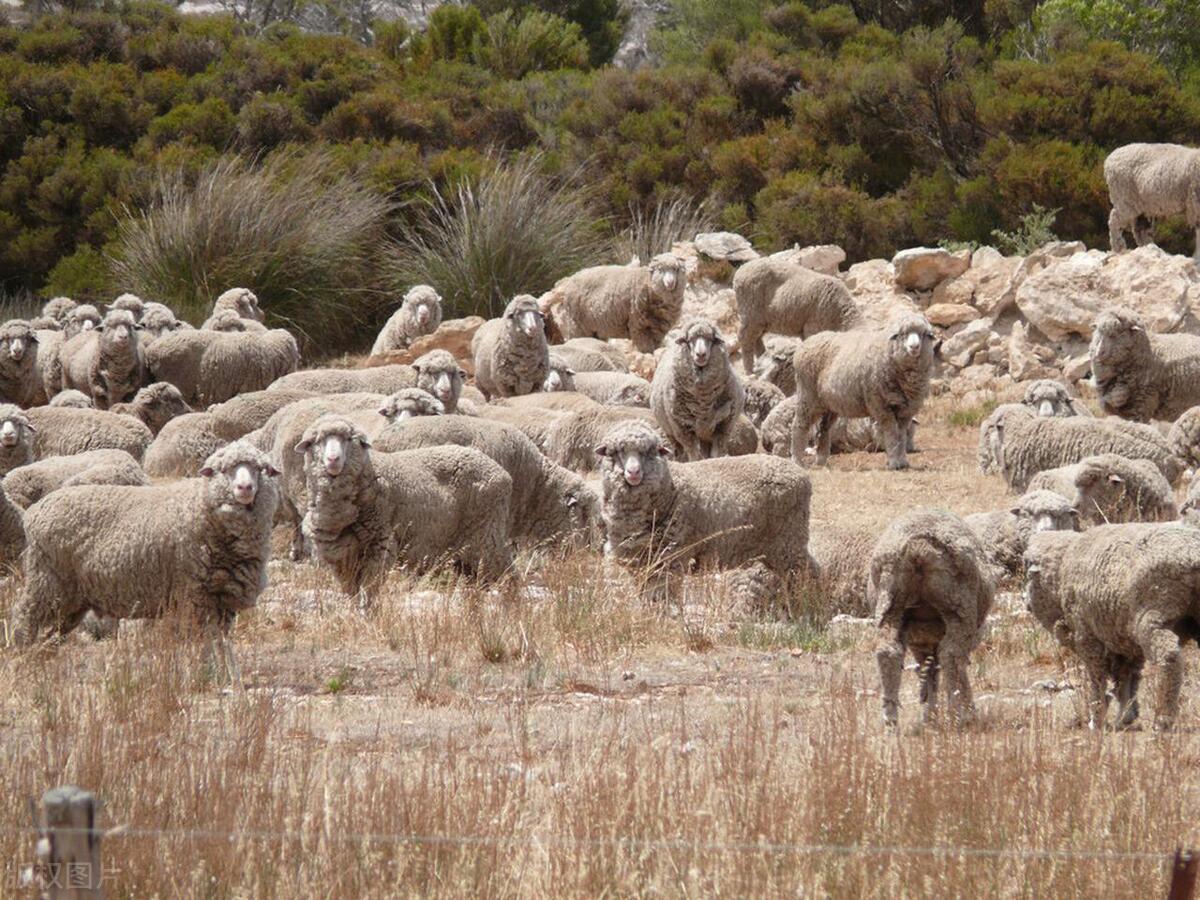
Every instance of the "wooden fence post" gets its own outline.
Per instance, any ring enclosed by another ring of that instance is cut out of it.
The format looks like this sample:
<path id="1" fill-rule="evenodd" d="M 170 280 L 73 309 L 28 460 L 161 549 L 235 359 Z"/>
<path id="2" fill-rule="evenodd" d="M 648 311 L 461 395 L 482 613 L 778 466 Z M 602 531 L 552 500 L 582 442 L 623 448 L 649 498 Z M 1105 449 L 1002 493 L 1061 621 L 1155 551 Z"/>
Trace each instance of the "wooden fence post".
<path id="1" fill-rule="evenodd" d="M 1167 900 L 1194 900 L 1197 884 L 1197 879 L 1200 874 L 1200 856 L 1193 852 L 1177 849 L 1172 868 L 1172 876 Z"/>
<path id="2" fill-rule="evenodd" d="M 100 845 L 101 834 L 96 825 L 96 802 L 93 794 L 72 785 L 48 790 L 43 797 L 38 825 L 39 835 L 36 851 L 38 861 L 36 871 L 44 900 L 101 900 L 103 875 Z"/>

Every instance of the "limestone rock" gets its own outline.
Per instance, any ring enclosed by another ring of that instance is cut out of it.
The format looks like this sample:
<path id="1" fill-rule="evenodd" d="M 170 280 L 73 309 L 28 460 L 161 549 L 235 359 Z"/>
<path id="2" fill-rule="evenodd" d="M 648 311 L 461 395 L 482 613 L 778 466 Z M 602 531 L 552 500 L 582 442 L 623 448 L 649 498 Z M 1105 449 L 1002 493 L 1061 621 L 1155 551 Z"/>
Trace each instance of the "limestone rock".
<path id="1" fill-rule="evenodd" d="M 1054 377 L 1054 372 L 1044 364 L 1047 356 L 1053 358 L 1054 352 L 1051 348 L 1040 345 L 1034 345 L 1029 338 L 1029 327 L 1020 321 L 1013 324 L 1008 343 L 1009 372 L 1016 381 L 1023 381 Z"/>
<path id="2" fill-rule="evenodd" d="M 901 313 L 920 311 L 912 295 L 897 287 L 888 260 L 876 259 L 855 264 L 842 276 L 846 286 L 862 310 L 867 323 L 878 326 L 886 325 Z"/>
<path id="3" fill-rule="evenodd" d="M 932 325 L 946 327 L 966 323 L 981 317 L 980 312 L 970 305 L 954 303 L 934 303 L 925 310 L 925 314 Z"/>
<path id="4" fill-rule="evenodd" d="M 933 305 L 951 304 L 972 306 L 982 314 L 994 318 L 1013 302 L 1013 297 L 1008 295 L 1008 288 L 1013 275 L 1023 261 L 1021 257 L 1005 257 L 992 247 L 981 247 L 972 254 L 970 267 L 961 275 L 946 280 L 937 285 L 932 294 Z"/>
<path id="5" fill-rule="evenodd" d="M 900 251 L 891 259 L 896 284 L 903 289 L 926 291 L 931 290 L 947 279 L 957 277 L 969 269 L 971 257 L 970 251 L 953 253 L 941 248 L 918 247 Z"/>
<path id="6" fill-rule="evenodd" d="M 714 260 L 727 260 L 733 262 L 744 262 L 758 258 L 759 254 L 755 251 L 747 239 L 735 233 L 729 232 L 701 233 L 695 237 L 693 244 L 698 252 Z"/>
<path id="7" fill-rule="evenodd" d="M 970 365 L 975 354 L 982 350 L 986 351 L 992 334 L 992 319 L 981 318 L 972 321 L 946 339 L 942 348 L 942 358 L 950 365 L 960 368 Z"/>
<path id="8" fill-rule="evenodd" d="M 443 321 L 435 332 L 419 337 L 406 349 L 370 357 L 367 361 L 367 366 L 399 364 L 409 364 L 426 353 L 436 349 L 449 351 L 460 363 L 473 361 L 470 345 L 475 333 L 485 320 L 477 315 L 462 318 Z"/>

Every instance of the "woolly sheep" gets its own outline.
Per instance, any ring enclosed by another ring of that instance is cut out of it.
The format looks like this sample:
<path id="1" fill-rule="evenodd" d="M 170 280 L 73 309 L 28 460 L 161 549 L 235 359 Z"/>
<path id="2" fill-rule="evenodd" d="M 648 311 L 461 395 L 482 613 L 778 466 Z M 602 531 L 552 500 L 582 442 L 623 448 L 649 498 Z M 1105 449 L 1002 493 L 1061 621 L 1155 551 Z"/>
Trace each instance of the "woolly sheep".
<path id="1" fill-rule="evenodd" d="M 586 337 L 599 338 L 629 338 L 639 352 L 652 353 L 674 326 L 681 312 L 686 284 L 684 261 L 670 252 L 653 257 L 648 266 L 600 266 L 582 270 L 561 281 L 543 298 L 544 308 L 552 320 L 554 328 L 564 340 Z"/>
<path id="2" fill-rule="evenodd" d="M 0 326 L 0 401 L 27 407 L 46 403 L 46 393 L 38 372 L 39 337 L 26 320 L 13 319 Z"/>
<path id="3" fill-rule="evenodd" d="M 1139 521 L 1171 521 L 1179 517 L 1171 485 L 1152 461 L 1130 458 L 1110 453 L 1087 457 L 1076 464 L 1040 471 L 1029 482 L 1030 490 L 1045 490 L 1054 491 L 1072 502 L 1084 525 L 1112 524 Z"/>
<path id="4" fill-rule="evenodd" d="M 603 405 L 649 407 L 651 384 L 644 379 L 632 374 L 617 372 L 576 372 L 573 379 L 575 391 Z"/>
<path id="5" fill-rule="evenodd" d="M 1048 379 L 1042 379 L 1028 383 L 1021 403 L 1039 415 L 1049 417 L 1053 416 L 1066 417 L 1077 415 L 1092 417 L 1092 414 L 1082 402 L 1072 397 L 1066 386 L 1060 382 Z"/>
<path id="6" fill-rule="evenodd" d="M 691 563 L 733 572 L 731 587 L 735 596 L 753 608 L 779 597 L 792 578 L 809 570 L 808 531 L 811 486 L 807 475 L 789 462 L 765 456 L 715 459 L 683 464 L 668 462 L 669 448 L 661 433 L 648 425 L 631 421 L 610 430 L 596 447 L 603 495 L 602 507 L 607 533 L 605 555 L 647 574 L 647 589 L 654 600 L 671 596 L 679 574 L 687 571 Z"/>
<path id="7" fill-rule="evenodd" d="M 442 403 L 445 412 L 449 414 L 459 412 L 459 402 L 463 395 L 466 373 L 459 365 L 455 357 L 446 350 L 436 349 L 423 354 L 411 364 L 416 373 L 415 387 L 430 393 Z"/>
<path id="8" fill-rule="evenodd" d="M 59 296 L 46 301 L 41 308 L 42 316 L 53 319 L 58 322 L 60 326 L 65 326 L 69 313 L 79 305 L 69 297 Z"/>
<path id="9" fill-rule="evenodd" d="M 154 438 L 149 428 L 141 421 L 132 417 L 101 410 L 46 406 L 30 409 L 26 413 L 34 430 L 33 455 L 39 459 L 55 455 L 68 455 L 96 449 L 117 449 L 126 451 L 135 459 L 140 461 Z"/>
<path id="10" fill-rule="evenodd" d="M 277 498 L 272 465 L 264 455 L 240 441 L 213 454 L 201 469 L 200 477 L 157 486 L 76 486 L 55 491 L 26 511 L 25 583 L 13 614 L 15 642 L 27 644 L 49 630 L 64 634 L 74 628 L 89 610 L 110 618 L 159 618 L 171 612 L 185 617 L 224 641 L 238 612 L 253 606 L 266 584 L 272 526 Z M 234 674 L 232 650 L 226 646 L 226 661 Z"/>
<path id="11" fill-rule="evenodd" d="M 63 389 L 77 389 L 91 396 L 96 409 L 104 409 L 132 398 L 144 382 L 144 361 L 138 337 L 138 327 L 131 311 L 109 310 L 98 327 L 67 340 L 60 351 Z"/>
<path id="12" fill-rule="evenodd" d="M 1196 638 L 1200 613 L 1200 530 L 1178 523 L 1155 524 L 1136 523 L 1100 526 L 1080 533 L 1046 532 L 1032 536 L 1025 558 L 1026 572 L 1025 600 L 1031 613 L 1064 647 L 1076 653 L 1086 669 L 1089 722 L 1093 728 L 1104 726 L 1107 710 L 1107 682 L 1116 670 L 1134 673 L 1124 682 L 1117 680 L 1122 703 L 1117 722 L 1125 725 L 1135 716 L 1137 674 L 1145 663 L 1151 663 L 1154 682 L 1155 728 L 1169 729 L 1176 719 L 1183 675 L 1181 639 Z"/>
<path id="13" fill-rule="evenodd" d="M 330 368 L 305 370 L 294 372 L 278 379 L 268 386 L 270 390 L 304 391 L 318 395 L 364 392 L 370 393 L 389 394 L 404 388 L 417 386 L 417 372 L 412 365 L 387 365 L 360 369 L 342 369 Z"/>
<path id="14" fill-rule="evenodd" d="M 393 313 L 379 333 L 371 350 L 372 356 L 408 348 L 416 338 L 436 331 L 442 322 L 442 299 L 433 287 L 426 285 L 415 285 L 405 294 L 401 306 Z"/>
<path id="15" fill-rule="evenodd" d="M 1139 247 L 1152 242 L 1152 223 L 1159 218 L 1182 215 L 1196 234 L 1195 257 L 1200 263 L 1200 150 L 1173 144 L 1156 144 L 1136 143 L 1122 146 L 1108 155 L 1103 168 L 1112 207 L 1109 218 L 1110 248 L 1116 253 L 1127 249 L 1123 231 L 1131 230 Z M 1139 222 L 1139 217 L 1149 220 L 1145 226 Z"/>
<path id="16" fill-rule="evenodd" d="M 499 398 L 488 404 L 486 408 L 508 407 L 519 409 L 541 408 L 562 412 L 578 412 L 595 410 L 600 404 L 578 392 L 566 391 L 542 392 L 506 398 Z"/>
<path id="17" fill-rule="evenodd" d="M 4 489 L 0 486 L 0 568 L 16 567 L 26 546 L 22 512 L 8 497 Z"/>
<path id="18" fill-rule="evenodd" d="M 215 315 L 226 310 L 232 310 L 240 317 L 260 322 L 265 322 L 265 316 L 260 307 L 257 296 L 248 289 L 235 287 L 224 292 L 215 300 L 210 315 Z"/>
<path id="19" fill-rule="evenodd" d="M 1174 454 L 1179 457 L 1188 468 L 1200 468 L 1200 406 L 1194 406 L 1182 413 L 1171 426 L 1167 435 L 1167 441 Z"/>
<path id="20" fill-rule="evenodd" d="M 35 459 L 36 428 L 27 414 L 14 404 L 0 404 L 0 476 L 4 475 L 18 467 L 27 465 Z"/>
<path id="21" fill-rule="evenodd" d="M 960 725 L 973 717 L 973 700 L 967 670 L 970 653 L 982 638 L 982 629 L 994 597 L 994 585 L 987 569 L 984 549 L 966 522 L 948 510 L 932 509 L 906 513 L 893 521 L 881 535 L 871 555 L 868 570 L 867 597 L 874 610 L 878 633 L 876 657 L 880 675 L 884 724 L 895 726 L 898 720 L 900 683 L 905 651 L 910 650 L 918 664 L 923 721 L 930 722 L 937 714 L 939 677 L 944 674 L 948 689 L 947 704 L 951 718 Z"/>
<path id="22" fill-rule="evenodd" d="M 1192 475 L 1187 489 L 1184 502 L 1180 507 L 1180 515 L 1182 520 L 1190 525 L 1200 527 L 1200 471 Z"/>
<path id="23" fill-rule="evenodd" d="M 132 416 L 143 421 L 156 436 L 171 419 L 192 412 L 179 391 L 175 386 L 165 382 L 156 382 L 139 390 L 130 402 L 114 404 L 111 408 L 111 412 Z"/>
<path id="24" fill-rule="evenodd" d="M 62 325 L 57 320 L 43 316 L 37 316 L 29 319 L 29 324 L 32 329 L 36 331 L 41 330 L 62 331 Z"/>
<path id="25" fill-rule="evenodd" d="M 223 309 L 214 312 L 201 326 L 202 330 L 245 333 L 264 333 L 268 330 L 265 325 L 255 319 L 245 318 L 232 309 Z"/>
<path id="26" fill-rule="evenodd" d="M 428 392 L 419 388 L 407 388 L 387 397 L 377 412 L 391 423 L 401 422 L 414 418 L 446 415 L 442 402 Z M 379 449 L 387 450 L 386 446 Z"/>
<path id="27" fill-rule="evenodd" d="M 541 389 L 543 392 L 576 391 L 575 378 L 575 370 L 560 356 L 551 351 L 548 356 L 547 373 Z"/>
<path id="28" fill-rule="evenodd" d="M 154 340 L 164 335 L 181 329 L 186 323 L 181 322 L 170 308 L 163 304 L 151 301 L 145 304 L 139 323 L 142 328 L 143 339 L 147 342 Z"/>
<path id="29" fill-rule="evenodd" d="M 103 317 L 95 306 L 88 304 L 79 304 L 67 314 L 63 330 L 66 341 L 86 331 L 90 331 L 100 325 Z"/>
<path id="30" fill-rule="evenodd" d="M 30 396 L 34 399 L 32 406 L 47 402 L 62 391 L 62 362 L 60 356 L 61 350 L 67 339 L 65 331 L 40 330 L 35 332 L 36 340 L 36 353 L 33 363 L 33 385 Z"/>
<path id="31" fill-rule="evenodd" d="M 548 427 L 543 450 L 548 458 L 559 465 L 576 472 L 591 472 L 599 462 L 594 450 L 611 431 L 624 424 L 641 424 L 658 431 L 657 419 L 649 410 L 632 407 L 613 407 L 597 405 L 590 409 L 563 415 Z"/>
<path id="32" fill-rule="evenodd" d="M 318 396 L 310 392 L 294 390 L 262 390 L 243 394 L 208 408 L 209 428 L 214 435 L 226 441 L 233 441 L 261 428 L 281 409 L 297 401 Z"/>
<path id="33" fill-rule="evenodd" d="M 144 301 L 139 297 L 131 293 L 124 293 L 119 296 L 109 305 L 108 310 L 121 310 L 128 311 L 132 316 L 135 322 L 139 321 L 144 311 Z"/>
<path id="34" fill-rule="evenodd" d="M 766 352 L 763 336 L 768 332 L 806 337 L 824 331 L 843 331 L 862 325 L 862 314 L 841 279 L 805 268 L 778 256 L 766 256 L 749 262 L 738 269 L 733 279 L 740 324 L 738 339 L 746 374 L 752 373 L 756 357 Z"/>
<path id="35" fill-rule="evenodd" d="M 980 426 L 979 459 L 981 472 L 1001 474 L 1011 489 L 1023 493 L 1038 472 L 1076 463 L 1090 456 L 1112 453 L 1132 459 L 1147 459 L 1154 463 L 1170 483 L 1175 484 L 1185 466 L 1173 452 L 1166 439 L 1155 428 L 1111 418 L 1063 417 L 1038 417 L 1021 404 L 1005 404 L 997 408 Z"/>
<path id="36" fill-rule="evenodd" d="M 754 372 L 757 377 L 776 386 L 788 397 L 794 395 L 796 387 L 794 362 L 795 352 L 803 342 L 798 339 L 786 338 L 768 335 L 765 339 L 766 353 L 755 362 Z"/>
<path id="37" fill-rule="evenodd" d="M 678 450 L 681 461 L 691 461 L 728 455 L 727 443 L 732 423 L 742 412 L 745 396 L 740 380 L 729 361 L 724 338 L 714 324 L 704 319 L 692 319 L 681 327 L 656 370 L 651 386 L 651 407 L 659 426 Z"/>
<path id="38" fill-rule="evenodd" d="M 294 449 L 304 457 L 308 502 L 302 527 L 318 562 L 331 567 L 347 593 L 364 592 L 369 602 L 391 565 L 400 560 L 418 572 L 427 571 L 449 559 L 484 581 L 500 577 L 513 561 L 507 530 L 513 485 L 509 474 L 480 451 L 468 447 L 444 446 L 393 453 L 371 453 L 369 437 L 343 416 L 324 416 L 309 427 Z"/>
<path id="39" fill-rule="evenodd" d="M 939 344 L 927 319 L 920 314 L 903 314 L 890 328 L 820 333 L 805 341 L 797 350 L 794 357 L 798 402 L 793 422 L 792 456 L 800 464 L 813 426 L 818 425 L 815 462 L 824 465 L 830 452 L 833 420 L 839 416 L 850 418 L 869 416 L 883 431 L 888 469 L 907 469 L 907 437 L 910 424 L 927 396 L 932 368 Z"/>
<path id="40" fill-rule="evenodd" d="M 143 463 L 146 473 L 157 478 L 192 477 L 197 473 L 209 456 L 231 443 L 214 432 L 212 415 L 206 412 L 192 412 L 173 418 L 164 425 L 145 452 Z"/>
<path id="41" fill-rule="evenodd" d="M 48 405 L 54 407 L 87 408 L 94 408 L 94 404 L 89 396 L 78 390 L 71 389 L 60 391 L 51 398 Z"/>
<path id="42" fill-rule="evenodd" d="M 542 407 L 513 407 L 493 405 L 483 405 L 478 410 L 478 417 L 511 425 L 519 430 L 531 440 L 539 450 L 545 453 L 550 432 L 556 424 L 568 416 L 568 412 Z"/>
<path id="43" fill-rule="evenodd" d="M 745 412 L 756 428 L 760 428 L 767 417 L 778 404 L 786 399 L 782 390 L 769 382 L 752 377 L 744 380 L 743 385 L 745 396 Z"/>
<path id="44" fill-rule="evenodd" d="M 1105 413 L 1141 422 L 1153 419 L 1174 420 L 1189 408 L 1200 402 L 1200 337 L 1184 334 L 1150 334 L 1139 316 L 1128 308 L 1116 307 L 1102 313 L 1094 322 L 1090 350 L 1093 381 Z"/>
<path id="45" fill-rule="evenodd" d="M 203 408 L 232 398 L 240 394 L 264 389 L 298 367 L 300 356 L 295 338 L 285 330 L 271 330 L 264 334 L 214 332 L 199 330 L 182 330 L 159 338 L 145 348 L 146 366 L 153 381 L 168 381 L 179 388 L 186 402 L 195 408 Z"/>
<path id="46" fill-rule="evenodd" d="M 859 418 L 846 419 L 839 418 L 831 425 L 829 435 L 829 448 L 831 454 L 855 452 L 880 452 L 886 450 L 886 443 L 881 429 L 871 418 Z M 792 456 L 792 443 L 795 411 L 799 401 L 796 394 L 783 399 L 771 410 L 760 427 L 761 442 L 765 450 L 774 455 L 788 458 Z M 915 451 L 915 432 L 919 423 L 915 418 L 909 421 L 906 437 L 906 450 L 910 453 Z"/>
<path id="47" fill-rule="evenodd" d="M 976 536 L 988 560 L 1005 575 L 1016 575 L 1021 569 L 1023 556 L 1032 534 L 1047 530 L 1078 530 L 1079 513 L 1068 499 L 1053 491 L 1032 489 L 1019 498 L 1010 509 L 972 514 L 964 517 L 964 521 Z"/>
<path id="48" fill-rule="evenodd" d="M 551 345 L 549 351 L 558 355 L 577 373 L 588 372 L 629 372 L 628 359 L 622 351 L 605 341 L 593 338 L 574 338 L 563 343 Z"/>
<path id="49" fill-rule="evenodd" d="M 4 490 L 13 503 L 22 509 L 26 509 L 43 497 L 64 486 L 67 481 L 95 469 L 102 469 L 122 479 L 113 483 L 142 484 L 147 483 L 145 473 L 134 458 L 124 451 L 104 449 L 63 456 L 50 456 L 11 471 L 3 479 Z"/>
<path id="50" fill-rule="evenodd" d="M 549 356 L 544 327 L 544 318 L 535 298 L 528 295 L 518 295 L 507 305 L 502 317 L 486 321 L 473 336 L 471 348 L 474 357 L 476 386 L 489 398 L 529 394 L 541 390 L 549 369 Z"/>
<path id="51" fill-rule="evenodd" d="M 564 540 L 576 540 L 590 545 L 597 536 L 600 522 L 598 499 L 579 476 L 545 458 L 535 445 L 517 428 L 500 422 L 470 417 L 452 415 L 396 421 L 378 433 L 371 445 L 376 452 L 392 452 L 449 444 L 472 447 L 484 453 L 508 472 L 513 482 L 508 529 L 513 538 L 557 545 Z"/>

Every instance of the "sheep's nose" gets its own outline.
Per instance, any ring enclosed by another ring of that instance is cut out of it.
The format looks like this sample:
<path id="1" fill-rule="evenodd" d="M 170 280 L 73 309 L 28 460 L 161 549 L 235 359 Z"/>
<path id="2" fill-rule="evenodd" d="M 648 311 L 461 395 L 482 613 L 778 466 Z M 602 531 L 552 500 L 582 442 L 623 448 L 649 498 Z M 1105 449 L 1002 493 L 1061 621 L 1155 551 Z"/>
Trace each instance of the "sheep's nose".
<path id="1" fill-rule="evenodd" d="M 1039 415 L 1042 417 L 1054 417 L 1054 407 L 1052 402 L 1048 400 L 1042 400 L 1039 406 Z"/>
<path id="2" fill-rule="evenodd" d="M 546 392 L 553 392 L 558 391 L 561 387 L 561 377 L 557 371 L 551 371 L 546 378 L 544 386 Z"/>
<path id="3" fill-rule="evenodd" d="M 15 361 L 20 361 L 23 357 L 25 350 L 23 342 L 19 341 L 13 341 L 10 345 L 9 351 L 11 358 Z"/>
<path id="4" fill-rule="evenodd" d="M 905 338 L 905 345 L 907 352 L 911 355 L 915 355 L 919 352 L 921 344 L 921 338 L 919 334 L 911 333 Z"/>
<path id="5" fill-rule="evenodd" d="M 677 277 L 675 273 L 671 272 L 664 273 L 663 280 L 664 286 L 669 290 L 673 290 L 677 282 Z"/>
<path id="6" fill-rule="evenodd" d="M 536 335 L 540 329 L 537 316 L 532 313 L 526 313 L 521 317 L 522 329 L 526 335 L 532 337 Z"/>
<path id="7" fill-rule="evenodd" d="M 640 484 L 643 478 L 643 471 L 640 461 L 636 457 L 632 457 L 626 461 L 624 468 L 624 476 L 627 483 L 633 486 Z"/>
<path id="8" fill-rule="evenodd" d="M 0 429 L 0 444 L 7 447 L 15 446 L 18 441 L 18 432 L 14 425 L 10 422 L 5 422 Z"/>
<path id="9" fill-rule="evenodd" d="M 253 502 L 257 491 L 257 484 L 255 479 L 246 467 L 239 467 L 235 474 L 233 481 L 233 492 L 235 500 L 244 505 L 248 505 Z"/>
<path id="10" fill-rule="evenodd" d="M 449 375 L 444 374 L 439 377 L 435 386 L 435 393 L 438 398 L 444 401 L 448 399 L 452 393 L 452 383 Z"/>
<path id="11" fill-rule="evenodd" d="M 85 320 L 81 325 L 81 329 L 85 331 L 87 330 L 91 330 L 95 328 L 95 323 L 89 320 Z"/>
<path id="12" fill-rule="evenodd" d="M 417 311 L 417 320 L 419 324 L 424 325 L 428 323 L 430 319 L 430 310 L 426 307 L 422 306 Z"/>

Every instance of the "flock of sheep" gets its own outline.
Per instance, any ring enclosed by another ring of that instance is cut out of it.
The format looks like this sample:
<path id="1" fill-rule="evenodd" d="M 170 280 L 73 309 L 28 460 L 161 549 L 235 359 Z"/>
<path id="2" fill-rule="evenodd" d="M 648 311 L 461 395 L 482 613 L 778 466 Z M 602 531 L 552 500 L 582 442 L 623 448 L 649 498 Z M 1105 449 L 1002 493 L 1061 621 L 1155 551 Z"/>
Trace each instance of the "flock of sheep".
<path id="1" fill-rule="evenodd" d="M 70 631 L 86 620 L 101 635 L 117 620 L 180 612 L 219 639 L 265 587 L 273 526 L 291 527 L 291 556 L 329 569 L 347 594 L 368 604 L 397 565 L 418 573 L 447 565 L 486 583 L 511 573 L 515 547 L 534 545 L 594 547 L 639 574 L 647 598 L 670 598 L 690 571 L 721 570 L 739 602 L 768 609 L 802 578 L 821 578 L 809 548 L 810 467 L 840 449 L 883 450 L 888 469 L 904 469 L 941 344 L 924 316 L 905 312 L 885 327 L 869 325 L 840 279 L 808 270 L 783 253 L 746 262 L 735 274 L 742 375 L 725 335 L 705 317 L 682 317 L 687 273 L 682 259 L 667 252 L 642 265 L 595 267 L 564 279 L 542 298 L 521 295 L 475 333 L 469 362 L 437 348 L 406 364 L 300 370 L 298 344 L 287 331 L 266 329 L 255 294 L 237 287 L 218 297 L 204 326 L 192 329 L 165 306 L 124 294 L 104 312 L 60 297 L 45 304 L 41 317 L 0 325 L 0 562 L 24 572 L 11 623 L 16 644 Z M 1103 726 L 1111 681 L 1122 727 L 1136 721 L 1139 675 L 1151 666 L 1156 727 L 1170 727 L 1178 711 L 1182 641 L 1200 637 L 1200 526 L 1200 480 L 1192 481 L 1181 511 L 1173 488 L 1200 465 L 1200 337 L 1150 334 L 1133 311 L 1117 308 L 1098 316 L 1091 348 L 1093 382 L 1106 417 L 1095 417 L 1058 382 L 1030 383 L 1021 402 L 998 407 L 980 427 L 979 468 L 1002 477 L 1018 496 L 1009 509 L 961 517 L 941 509 L 916 510 L 890 523 L 863 565 L 862 582 L 879 627 L 877 653 L 885 722 L 897 723 L 904 654 L 917 658 L 923 715 L 937 716 L 940 680 L 955 722 L 973 715 L 967 667 L 1001 581 L 1023 578 L 1029 611 L 1087 668 L 1090 722 Z M 433 287 L 415 286 L 380 333 L 373 355 L 402 350 L 442 325 L 441 301 Z M 632 350 L 657 356 L 650 380 L 629 372 Z"/>

